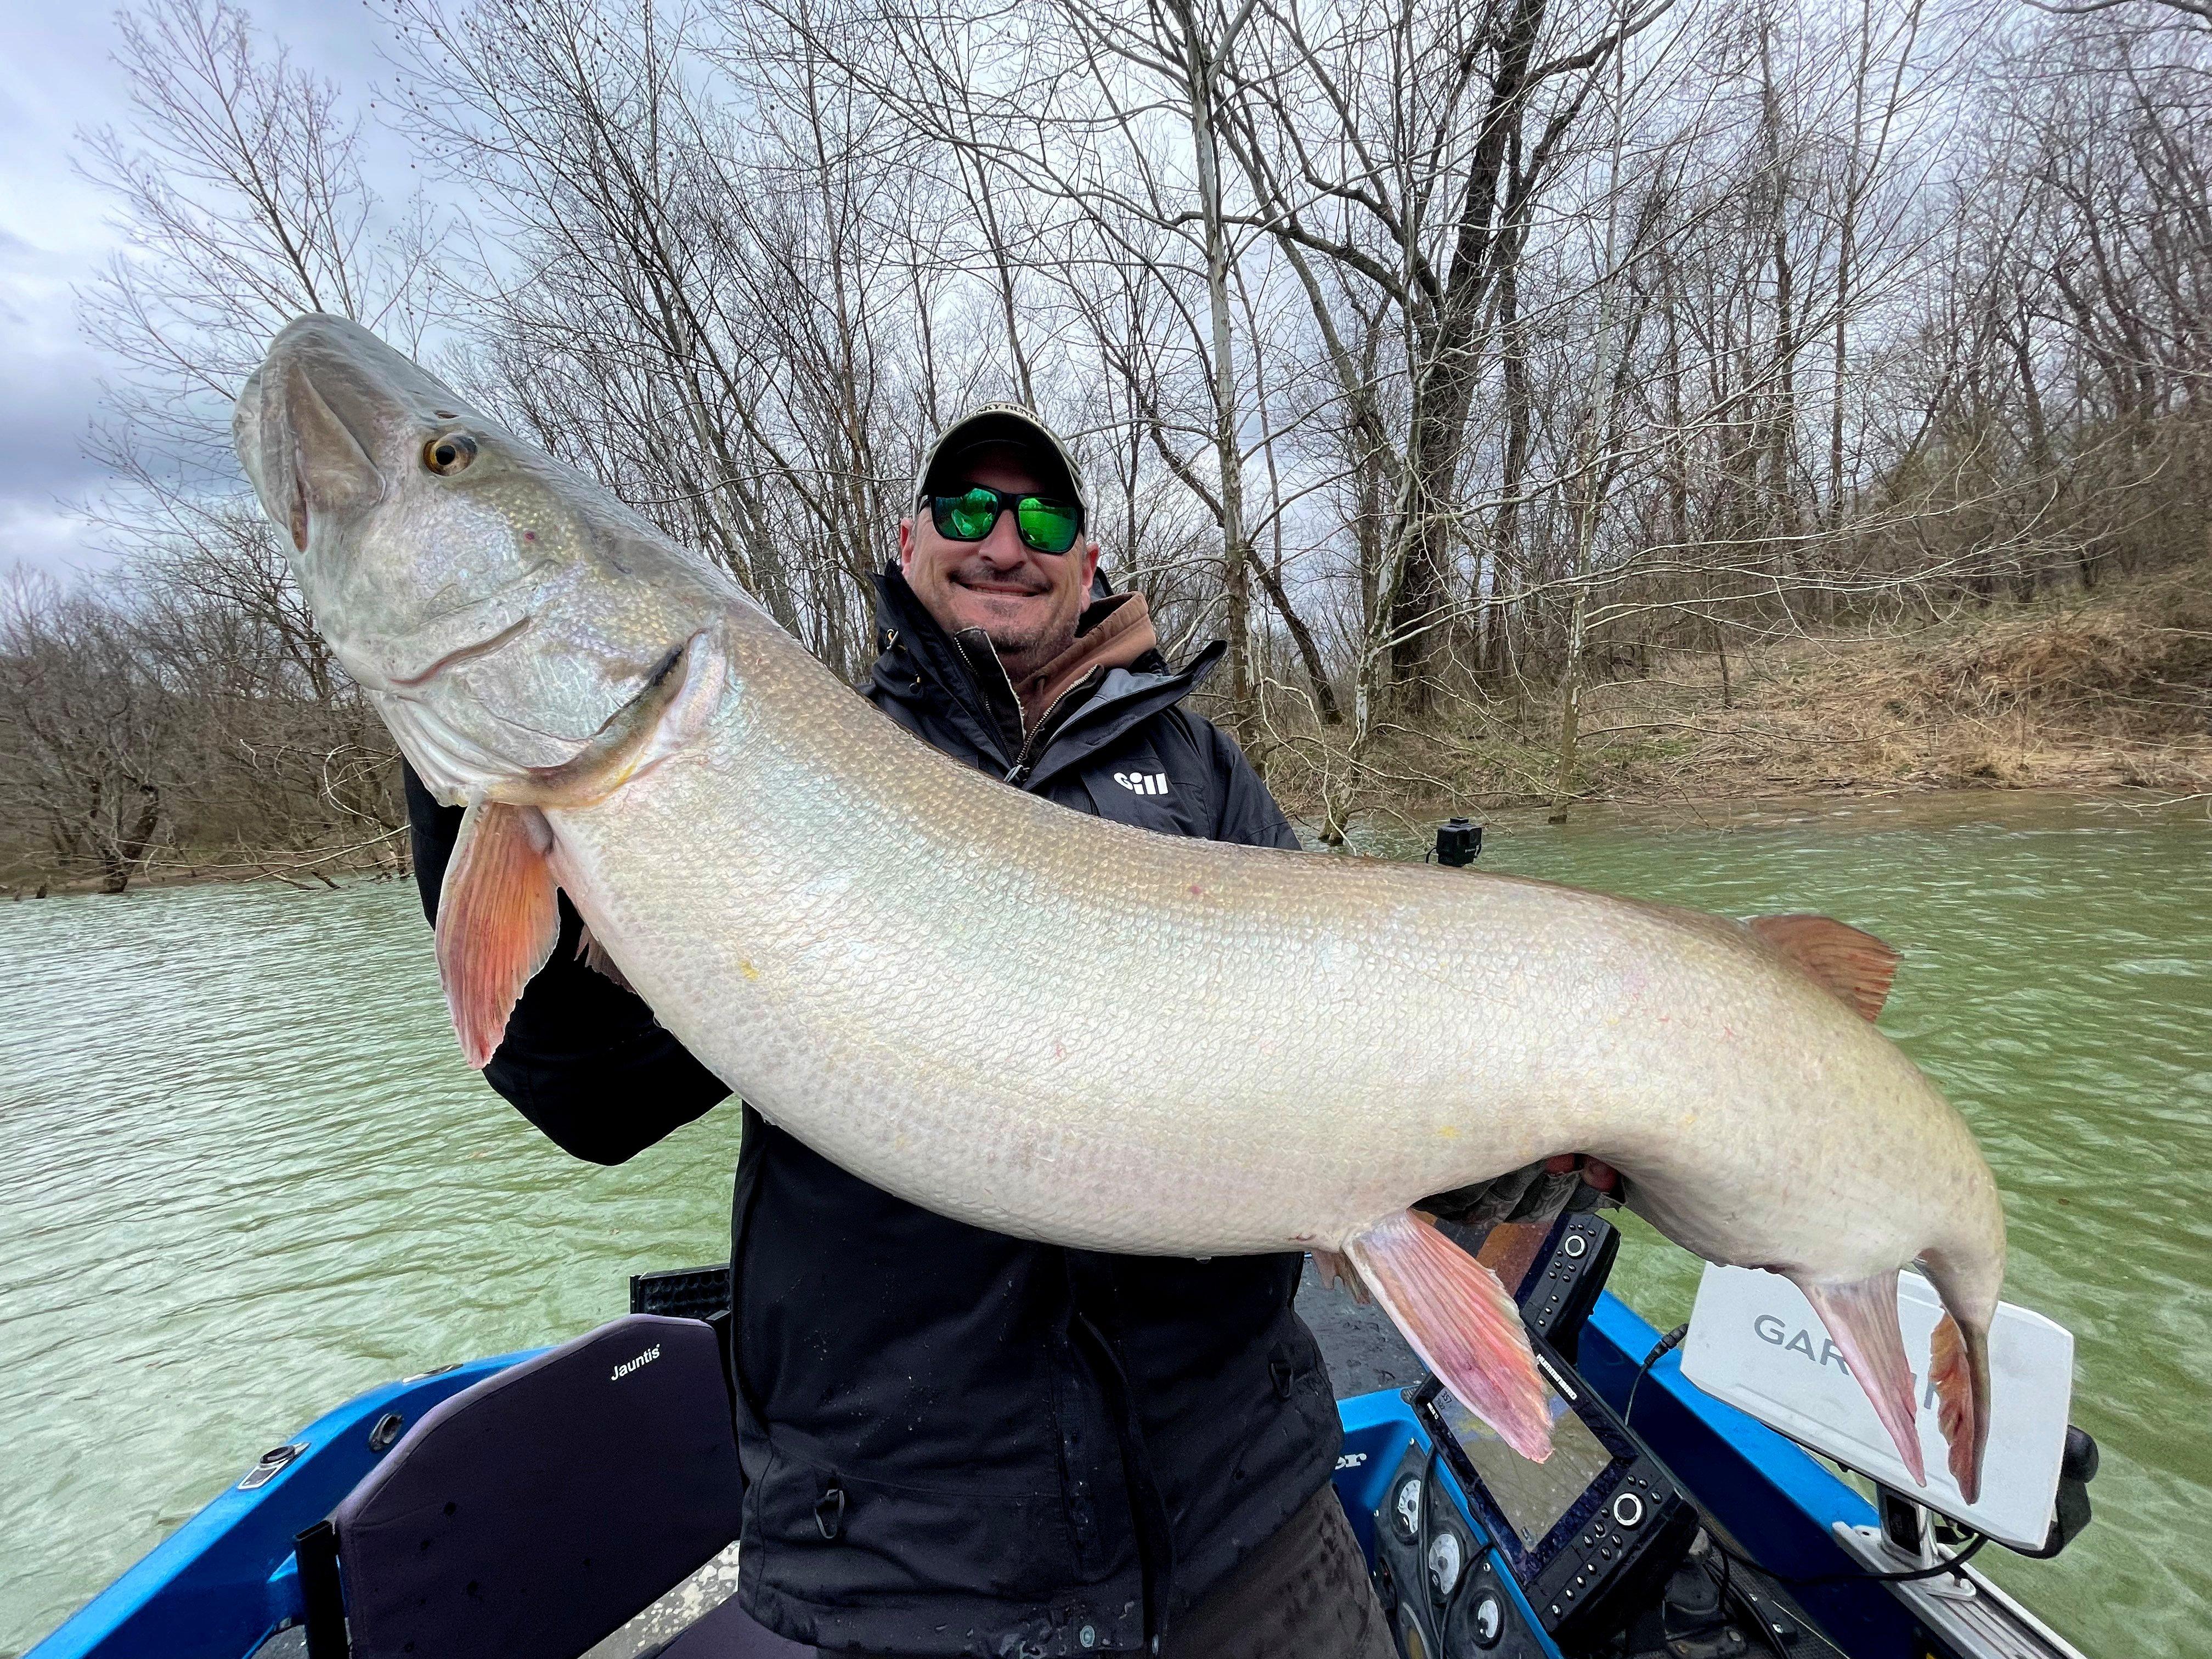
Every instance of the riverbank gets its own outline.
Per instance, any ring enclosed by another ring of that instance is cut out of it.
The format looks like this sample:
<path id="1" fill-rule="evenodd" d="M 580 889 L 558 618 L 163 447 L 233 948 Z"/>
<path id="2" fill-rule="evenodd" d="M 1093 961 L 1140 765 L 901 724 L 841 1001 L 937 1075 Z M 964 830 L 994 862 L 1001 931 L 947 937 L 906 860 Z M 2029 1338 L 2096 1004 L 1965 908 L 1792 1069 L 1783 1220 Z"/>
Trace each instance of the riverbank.
<path id="1" fill-rule="evenodd" d="M 1653 821 L 1708 822 L 1750 811 L 1786 818 L 1797 804 L 1822 798 L 2031 790 L 2109 793 L 2116 804 L 2212 805 L 2212 557 L 2145 578 L 2109 578 L 2094 590 L 1968 606 L 1915 621 L 1814 630 L 1716 653 L 1651 659 L 1650 673 L 1586 685 L 1571 810 Z M 1465 811 L 1489 816 L 1553 801 L 1560 713 L 1556 692 L 1534 686 L 1514 696 L 1463 696 L 1419 726 L 1388 724 L 1357 766 L 1347 758 L 1348 728 L 1271 732 L 1253 746 L 1284 808 L 1317 835 L 1330 820 L 1421 822 Z M 131 887 L 269 879 L 299 886 L 327 886 L 350 876 L 406 874 L 404 833 L 343 848 L 163 853 L 131 874 Z M 98 876 L 40 872 L 34 854 L 0 861 L 0 901 L 100 890 Z"/>
<path id="2" fill-rule="evenodd" d="M 1799 633 L 1743 649 L 1654 661 L 1649 675 L 1596 682 L 1584 688 L 1573 805 L 1635 808 L 1822 796 L 2027 789 L 2124 791 L 2147 802 L 2212 796 L 2212 559 L 2141 579 L 2109 579 L 2094 590 L 1973 606 L 1911 622 Z M 1345 811 L 1427 817 L 1550 802 L 1556 787 L 1560 708 L 1555 694 L 1462 700 L 1421 726 L 1388 726 L 1357 768 L 1346 758 L 1346 732 L 1288 734 L 1268 754 L 1267 781 L 1290 811 L 1319 823 L 1325 817 L 1324 787 Z"/>
<path id="3" fill-rule="evenodd" d="M 157 861 L 131 868 L 125 892 L 153 888 L 270 882 L 303 890 L 335 890 L 342 883 L 363 878 L 387 881 L 412 875 L 406 841 L 402 836 L 366 848 L 349 848 L 335 853 L 280 851 L 255 855 L 212 854 L 195 860 L 167 850 Z M 0 902 L 114 891 L 103 876 L 34 873 L 0 880 Z"/>

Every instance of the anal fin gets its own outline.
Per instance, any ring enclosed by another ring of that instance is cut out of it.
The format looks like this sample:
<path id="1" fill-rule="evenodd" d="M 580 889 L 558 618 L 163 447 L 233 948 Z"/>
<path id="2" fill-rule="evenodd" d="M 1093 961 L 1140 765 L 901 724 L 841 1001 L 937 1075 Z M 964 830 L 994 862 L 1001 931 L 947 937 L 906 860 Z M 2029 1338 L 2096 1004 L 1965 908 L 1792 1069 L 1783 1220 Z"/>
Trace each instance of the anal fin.
<path id="1" fill-rule="evenodd" d="M 1497 1276 L 1434 1227 L 1402 1211 L 1350 1237 L 1343 1247 L 1362 1279 L 1422 1359 L 1464 1404 L 1526 1458 L 1542 1462 L 1552 1450 L 1547 1388 L 1536 1365 L 1517 1305 Z"/>
<path id="2" fill-rule="evenodd" d="M 1897 1273 L 1894 1269 L 1847 1285 L 1795 1279 L 1832 1337 L 1915 1480 L 1924 1486 L 1927 1479 L 1917 1433 L 1915 1381 L 1905 1355 L 1897 1309 Z"/>
<path id="3" fill-rule="evenodd" d="M 515 1001 L 552 952 L 559 931 L 556 885 L 547 858 L 551 844 L 550 829 L 535 808 L 481 801 L 468 807 L 441 887 L 436 925 L 436 953 L 447 999 L 465 1060 L 481 1070 L 498 1048 Z"/>
<path id="4" fill-rule="evenodd" d="M 1978 1500 L 1982 1462 L 1989 1432 L 1989 1370 L 1986 1335 L 1960 1323 L 1947 1311 L 1934 1329 L 1929 1376 L 1937 1394 L 1939 1425 L 1948 1447 L 1947 1466 L 1968 1504 Z"/>

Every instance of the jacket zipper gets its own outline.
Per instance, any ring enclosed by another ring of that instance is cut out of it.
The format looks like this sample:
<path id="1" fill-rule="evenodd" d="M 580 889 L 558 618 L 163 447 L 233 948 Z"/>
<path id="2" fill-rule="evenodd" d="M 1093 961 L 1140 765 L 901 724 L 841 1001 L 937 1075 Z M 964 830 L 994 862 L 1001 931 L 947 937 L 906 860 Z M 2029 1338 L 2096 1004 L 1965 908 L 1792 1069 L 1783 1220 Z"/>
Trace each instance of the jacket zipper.
<path id="1" fill-rule="evenodd" d="M 1053 731 L 1054 716 L 1069 698 L 1091 683 L 1093 675 L 1088 672 L 1062 692 L 1047 709 L 1025 741 L 1014 765 L 1005 775 L 1004 782 L 1020 787 L 1030 775 L 1040 755 L 1040 746 L 1047 744 Z M 1006 678 L 1011 696 L 1012 692 L 1010 677 Z M 1000 666 L 1001 678 L 1006 678 L 1002 663 Z"/>
<path id="2" fill-rule="evenodd" d="M 1053 723 L 1064 702 L 1091 683 L 1095 673 L 1103 684 L 1103 674 L 1095 669 L 1056 698 L 1024 744 L 1016 763 L 1004 775 L 1003 781 L 1022 787 L 1034 770 L 1043 747 L 1048 746 L 1049 738 L 1059 734 Z M 1211 659 L 1218 657 L 1223 648 L 1218 641 L 1183 669 L 1173 672 L 1168 678 L 1188 682 L 1171 702 L 1178 700 L 1190 690 L 1204 668 L 1211 666 Z M 1000 671 L 1005 678 L 1002 663 Z M 1011 690 L 1011 679 L 1006 679 Z"/>

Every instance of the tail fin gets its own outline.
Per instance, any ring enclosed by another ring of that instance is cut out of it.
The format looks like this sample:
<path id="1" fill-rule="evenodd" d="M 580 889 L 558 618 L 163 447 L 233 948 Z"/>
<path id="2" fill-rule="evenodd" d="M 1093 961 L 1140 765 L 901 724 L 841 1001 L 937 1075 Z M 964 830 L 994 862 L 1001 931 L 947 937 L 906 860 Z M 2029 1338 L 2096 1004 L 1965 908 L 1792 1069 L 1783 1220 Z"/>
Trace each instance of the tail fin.
<path id="1" fill-rule="evenodd" d="M 1433 1227 L 1401 1211 L 1356 1233 L 1345 1242 L 1343 1253 L 1423 1360 L 1459 1399 L 1524 1456 L 1540 1463 L 1551 1452 L 1547 1389 L 1538 1371 L 1517 1305 L 1496 1275 Z"/>
<path id="2" fill-rule="evenodd" d="M 1934 1332 L 1930 1376 L 1938 1395 L 1938 1422 L 1948 1447 L 1947 1465 L 1967 1503 L 1978 1499 L 1983 1459 L 1988 1437 L 1990 1382 L 1986 1332 L 1961 1322 L 1948 1310 Z"/>
<path id="3" fill-rule="evenodd" d="M 1838 1346 L 1915 1480 L 1925 1486 L 1926 1475 L 1917 1434 L 1915 1381 L 1905 1356 L 1897 1310 L 1897 1270 L 1892 1270 L 1848 1284 L 1796 1280 Z"/>
<path id="4" fill-rule="evenodd" d="M 2002 1265 L 2002 1252 L 1928 1249 L 1919 1261 L 1948 1311 L 1935 1332 L 1931 1357 L 1931 1379 L 1937 1391 L 1939 1424 L 1948 1447 L 1947 1466 L 1969 1503 L 1978 1499 L 1990 1420 L 1990 1382 L 1987 1337 L 1996 1310 Z"/>

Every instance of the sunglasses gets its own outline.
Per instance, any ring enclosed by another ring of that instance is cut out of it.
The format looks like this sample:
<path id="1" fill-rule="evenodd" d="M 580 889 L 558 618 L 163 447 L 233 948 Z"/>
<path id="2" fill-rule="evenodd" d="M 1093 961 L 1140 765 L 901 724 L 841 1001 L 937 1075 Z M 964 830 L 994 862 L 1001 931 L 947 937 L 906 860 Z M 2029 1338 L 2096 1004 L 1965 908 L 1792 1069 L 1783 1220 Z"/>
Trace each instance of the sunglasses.
<path id="1" fill-rule="evenodd" d="M 1083 532 L 1083 511 L 1079 504 L 1031 495 L 1017 495 L 973 484 L 957 495 L 926 495 L 934 527 L 940 535 L 956 542 L 980 542 L 991 532 L 1003 510 L 1012 509 L 1019 541 L 1032 550 L 1052 555 L 1066 554 Z"/>

